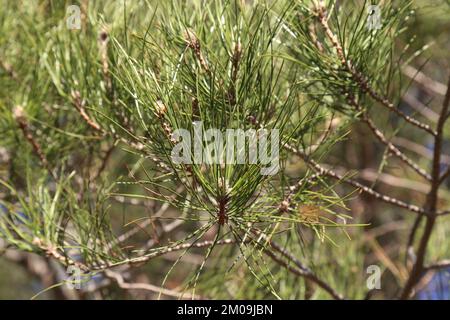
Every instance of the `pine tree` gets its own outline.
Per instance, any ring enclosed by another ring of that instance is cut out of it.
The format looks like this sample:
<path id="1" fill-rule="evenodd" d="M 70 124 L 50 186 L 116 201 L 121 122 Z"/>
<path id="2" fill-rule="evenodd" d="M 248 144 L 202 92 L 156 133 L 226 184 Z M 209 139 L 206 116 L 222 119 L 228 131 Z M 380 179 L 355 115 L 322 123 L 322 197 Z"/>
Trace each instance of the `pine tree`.
<path id="1" fill-rule="evenodd" d="M 129 294 L 136 298 L 359 299 L 374 297 L 407 299 L 414 296 L 425 276 L 449 266 L 448 219 L 450 161 L 445 152 L 448 148 L 449 86 L 438 81 L 448 79 L 448 64 L 436 72 L 448 56 L 448 42 L 430 58 L 427 41 L 432 32 L 413 37 L 419 16 L 434 20 L 422 2 L 314 1 L 84 1 L 74 4 L 67 1 L 17 2 L 2 1 L 0 47 L 0 241 L 4 258 L 26 266 L 31 275 L 40 277 L 43 287 L 35 296 L 72 299 L 119 298 Z M 370 285 L 373 270 L 381 272 L 381 288 Z M 449 6 L 440 5 L 448 18 Z M 42 270 L 28 267 L 40 263 Z"/>

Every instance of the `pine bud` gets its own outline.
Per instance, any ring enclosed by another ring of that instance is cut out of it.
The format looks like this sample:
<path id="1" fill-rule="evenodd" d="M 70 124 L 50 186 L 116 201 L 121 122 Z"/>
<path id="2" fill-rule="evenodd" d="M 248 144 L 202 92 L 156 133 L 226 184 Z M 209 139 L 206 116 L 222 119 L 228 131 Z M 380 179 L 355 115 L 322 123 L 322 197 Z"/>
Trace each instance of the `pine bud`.
<path id="1" fill-rule="evenodd" d="M 233 54 L 233 58 L 232 58 L 234 66 L 235 64 L 236 66 L 239 62 L 241 58 L 242 54 L 242 47 L 240 43 L 241 42 L 236 42 Z"/>
<path id="2" fill-rule="evenodd" d="M 161 100 L 157 100 L 155 106 L 157 116 L 160 118 L 164 117 L 167 111 L 167 109 L 165 105 Z"/>
<path id="3" fill-rule="evenodd" d="M 288 211 L 289 207 L 289 202 L 285 200 L 283 200 L 279 206 L 279 211 L 282 213 L 284 213 Z"/>
<path id="4" fill-rule="evenodd" d="M 184 33 L 184 40 L 185 38 L 186 45 L 193 49 L 198 50 L 199 50 L 200 46 L 200 43 L 197 37 L 193 31 L 189 29 L 187 29 Z"/>
<path id="5" fill-rule="evenodd" d="M 13 110 L 13 116 L 16 121 L 22 122 L 26 120 L 25 112 L 22 106 L 18 105 Z"/>

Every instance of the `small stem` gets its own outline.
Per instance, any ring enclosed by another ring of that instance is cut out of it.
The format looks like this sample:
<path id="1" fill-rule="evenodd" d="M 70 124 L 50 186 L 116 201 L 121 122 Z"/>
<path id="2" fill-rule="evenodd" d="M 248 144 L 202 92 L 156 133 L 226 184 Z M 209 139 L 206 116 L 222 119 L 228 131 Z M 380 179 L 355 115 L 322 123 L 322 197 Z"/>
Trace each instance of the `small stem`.
<path id="1" fill-rule="evenodd" d="M 221 227 L 222 226 L 226 223 L 228 223 L 227 207 L 229 199 L 227 195 L 220 197 L 218 202 L 219 206 L 218 215 L 218 223 Z"/>
<path id="2" fill-rule="evenodd" d="M 444 126 L 447 119 L 447 115 L 450 103 L 450 77 L 449 77 L 446 94 L 444 100 L 439 120 L 437 126 L 437 134 L 435 137 L 432 175 L 432 179 L 430 183 L 430 190 L 424 208 L 431 213 L 426 216 L 426 222 L 424 231 L 420 241 L 417 253 L 417 258 L 406 284 L 400 296 L 401 299 L 405 299 L 409 298 L 414 288 L 420 279 L 424 270 L 424 261 L 428 245 L 438 214 L 437 210 L 438 200 L 438 195 L 441 178 L 441 157 L 443 141 Z"/>
<path id="3" fill-rule="evenodd" d="M 14 117 L 20 129 L 27 140 L 33 148 L 34 152 L 38 157 L 45 168 L 50 171 L 48 162 L 46 157 L 39 142 L 35 139 L 29 126 L 23 107 L 17 106 L 14 110 Z"/>

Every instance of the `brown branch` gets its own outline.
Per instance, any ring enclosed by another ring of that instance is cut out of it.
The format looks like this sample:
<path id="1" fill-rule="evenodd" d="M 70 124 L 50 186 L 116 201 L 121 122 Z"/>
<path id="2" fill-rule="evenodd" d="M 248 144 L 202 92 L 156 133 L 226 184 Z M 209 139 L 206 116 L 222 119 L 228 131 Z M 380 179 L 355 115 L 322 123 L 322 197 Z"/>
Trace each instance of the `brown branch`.
<path id="1" fill-rule="evenodd" d="M 344 50 L 338 39 L 329 26 L 326 14 L 326 8 L 324 1 L 320 0 L 317 8 L 318 18 L 320 23 L 324 29 L 326 35 L 331 42 L 343 67 L 350 73 L 355 81 L 362 91 L 367 93 L 376 101 L 388 109 L 394 112 L 409 123 L 434 135 L 437 134 L 428 125 L 410 117 L 397 108 L 385 97 L 377 93 L 370 85 L 366 77 L 359 72 L 345 56 Z"/>
<path id="2" fill-rule="evenodd" d="M 410 93 L 406 93 L 401 99 L 405 102 L 412 108 L 429 120 L 433 122 L 437 122 L 440 115 L 436 113 L 426 105 L 419 100 Z"/>
<path id="3" fill-rule="evenodd" d="M 350 63 L 346 63 L 349 65 L 348 68 L 354 78 L 362 90 L 367 93 L 376 101 L 395 113 L 406 121 L 415 126 L 426 131 L 434 136 L 436 133 L 430 126 L 419 121 L 407 115 L 397 108 L 385 97 L 374 91 L 374 89 L 370 87 L 367 78 L 357 71 L 355 69 Z"/>
<path id="4" fill-rule="evenodd" d="M 442 184 L 449 176 L 450 178 L 450 166 L 448 167 L 447 167 L 446 171 L 442 174 L 439 180 L 439 184 Z"/>
<path id="5" fill-rule="evenodd" d="M 429 174 L 412 160 L 399 150 L 395 145 L 391 143 L 377 127 L 373 121 L 364 113 L 362 116 L 362 121 L 366 123 L 367 125 L 377 138 L 380 142 L 384 144 L 392 154 L 399 158 L 399 159 L 410 167 L 422 177 L 429 181 L 431 180 L 431 175 Z M 355 100 L 353 100 L 352 104 L 357 105 Z"/>
<path id="6" fill-rule="evenodd" d="M 192 248 L 200 248 L 207 247 L 213 245 L 226 245 L 231 244 L 236 242 L 232 239 L 225 239 L 214 242 L 215 241 L 206 241 L 194 243 L 185 243 L 177 245 L 171 247 L 167 247 L 159 251 L 152 252 L 142 256 L 130 258 L 111 265 L 103 265 L 95 266 L 90 270 L 95 271 L 102 271 L 113 268 L 118 266 L 127 264 L 132 265 L 140 265 L 150 260 L 172 252 Z"/>
<path id="7" fill-rule="evenodd" d="M 424 146 L 420 144 L 414 142 L 401 137 L 393 137 L 392 140 L 396 145 L 404 148 L 430 160 L 432 160 L 433 156 L 433 152 Z M 446 154 L 442 154 L 441 157 L 441 163 L 446 164 L 450 165 L 450 156 Z"/>
<path id="8" fill-rule="evenodd" d="M 292 152 L 300 157 L 316 172 L 322 175 L 325 175 L 357 188 L 366 193 L 377 199 L 382 201 L 399 207 L 416 213 L 424 214 L 427 212 L 418 206 L 406 203 L 398 199 L 377 192 L 371 188 L 356 181 L 348 178 L 338 173 L 331 170 L 325 168 L 320 165 L 313 160 L 309 158 L 301 151 L 293 147 L 288 145 L 284 145 L 284 148 Z"/>
<path id="9" fill-rule="evenodd" d="M 439 261 L 435 263 L 430 264 L 426 266 L 424 266 L 424 269 L 429 270 L 436 270 L 450 267 L 450 259 L 446 259 L 446 260 Z"/>
<path id="10" fill-rule="evenodd" d="M 110 270 L 105 270 L 105 275 L 109 278 L 115 281 L 121 289 L 128 290 L 143 290 L 152 292 L 158 294 L 162 294 L 166 296 L 174 297 L 180 299 L 185 299 L 200 300 L 205 299 L 200 296 L 189 294 L 185 294 L 177 291 L 164 288 L 160 287 L 147 283 L 127 283 L 121 274 Z"/>
<path id="11" fill-rule="evenodd" d="M 328 283 L 321 279 L 310 269 L 306 266 L 300 261 L 291 253 L 272 240 L 263 233 L 256 229 L 251 229 L 252 233 L 260 237 L 266 241 L 272 249 L 273 249 L 286 259 L 294 264 L 297 267 L 294 267 L 286 261 L 282 259 L 273 252 L 264 246 L 263 249 L 264 253 L 277 263 L 290 272 L 298 276 L 303 277 L 313 282 L 328 293 L 332 297 L 337 300 L 344 300 L 343 296 L 334 290 Z"/>
<path id="12" fill-rule="evenodd" d="M 96 131 L 98 131 L 102 133 L 103 134 L 104 133 L 101 127 L 95 121 L 90 118 L 85 109 L 85 104 L 83 100 L 81 98 L 80 92 L 78 91 L 72 91 L 71 95 L 73 104 L 76 109 L 80 114 L 87 124 Z"/>
<path id="13" fill-rule="evenodd" d="M 387 173 L 381 172 L 381 173 L 373 169 L 362 169 L 359 175 L 364 179 L 368 181 L 375 182 L 380 182 L 393 187 L 408 189 L 417 192 L 426 194 L 429 190 L 428 184 L 416 181 L 409 179 L 401 178 Z"/>
<path id="14" fill-rule="evenodd" d="M 425 205 L 426 210 L 430 212 L 430 214 L 426 216 L 426 222 L 422 236 L 420 240 L 419 247 L 417 251 L 417 257 L 407 282 L 400 296 L 401 299 L 405 299 L 409 298 L 414 289 L 414 288 L 421 278 L 421 275 L 424 270 L 424 262 L 428 244 L 438 215 L 437 209 L 438 201 L 438 193 L 440 185 L 441 171 L 441 156 L 443 141 L 444 126 L 447 119 L 447 115 L 450 103 L 450 77 L 449 77 L 446 94 L 444 99 L 442 108 L 436 131 L 437 131 L 437 135 L 435 137 L 432 176 L 431 187 Z"/>
<path id="15" fill-rule="evenodd" d="M 46 157 L 39 142 L 35 139 L 29 126 L 24 110 L 22 106 L 15 106 L 13 113 L 14 118 L 23 134 L 32 147 L 35 153 L 38 157 L 45 168 L 50 171 L 48 162 Z"/>
<path id="16" fill-rule="evenodd" d="M 361 120 L 366 123 L 369 128 L 380 142 L 386 145 L 389 151 L 427 180 L 431 180 L 431 176 L 405 155 L 387 139 L 384 135 L 376 126 L 364 110 L 358 103 L 354 97 L 353 94 L 347 91 L 347 102 L 351 105 L 358 111 L 362 113 Z M 342 47 L 338 39 L 329 26 L 326 15 L 326 9 L 324 1 L 319 1 L 319 4 L 317 8 L 318 18 L 325 31 L 326 35 L 331 42 L 343 67 L 345 68 L 350 72 L 354 72 L 353 68 L 346 58 Z M 362 85 L 361 81 L 356 81 L 358 85 Z M 393 111 L 400 112 L 394 106 Z M 407 120 L 411 122 L 411 119 Z M 435 136 L 434 131 L 433 134 Z"/>
<path id="17" fill-rule="evenodd" d="M 200 42 L 198 38 L 193 31 L 187 29 L 184 35 L 185 40 L 186 44 L 193 52 L 204 71 L 209 74 L 210 72 L 208 65 L 203 55 Z"/>
<path id="18" fill-rule="evenodd" d="M 298 156 L 310 167 L 319 175 L 325 175 L 342 182 L 357 188 L 378 200 L 380 200 L 384 202 L 407 210 L 413 212 L 421 214 L 428 214 L 425 210 L 415 205 L 409 204 L 404 202 L 400 200 L 380 193 L 367 186 L 360 183 L 336 172 L 332 170 L 324 168 L 324 167 L 317 163 L 312 159 L 303 151 L 292 146 L 288 144 L 284 144 L 282 147 Z M 288 210 L 290 204 L 285 200 L 280 204 L 279 211 Z M 254 124 L 260 127 L 263 127 L 252 117 Z M 443 214 L 447 212 L 439 212 Z"/>
<path id="19" fill-rule="evenodd" d="M 61 254 L 56 247 L 55 247 L 51 244 L 49 244 L 42 240 L 42 239 L 37 238 L 37 237 L 33 239 L 33 245 L 37 247 L 41 250 L 43 251 L 49 256 L 55 259 L 61 263 L 66 266 L 70 266 L 70 265 L 74 266 L 87 273 L 91 272 L 90 271 L 90 268 L 86 265 L 78 261 L 74 261 L 74 260 L 68 257 Z"/>

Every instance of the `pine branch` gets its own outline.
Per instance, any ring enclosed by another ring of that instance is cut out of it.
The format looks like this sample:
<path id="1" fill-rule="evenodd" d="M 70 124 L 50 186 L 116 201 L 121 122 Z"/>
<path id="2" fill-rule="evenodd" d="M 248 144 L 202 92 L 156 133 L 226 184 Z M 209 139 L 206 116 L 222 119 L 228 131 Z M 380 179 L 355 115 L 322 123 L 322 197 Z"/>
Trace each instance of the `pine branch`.
<path id="1" fill-rule="evenodd" d="M 41 162 L 43 167 L 47 169 L 51 174 L 48 161 L 43 151 L 41 146 L 34 136 L 30 128 L 26 117 L 25 112 L 22 106 L 16 106 L 13 112 L 13 116 L 24 136 L 29 143 L 32 147 L 35 154 L 37 155 Z"/>
<path id="2" fill-rule="evenodd" d="M 390 152 L 427 180 L 431 180 L 431 176 L 405 155 L 389 141 L 388 141 L 384 135 L 376 126 L 368 116 L 366 111 L 359 104 L 352 93 L 348 89 L 344 89 L 346 98 L 349 104 L 355 108 L 355 110 L 361 113 L 361 119 L 369 128 L 378 140 L 388 148 Z M 326 7 L 323 0 L 320 0 L 317 8 L 317 14 L 319 21 L 323 27 L 326 35 L 333 45 L 343 67 L 352 72 L 353 68 L 345 57 L 344 50 L 338 39 L 329 26 L 326 15 Z M 364 87 L 368 90 L 368 85 L 361 82 L 355 81 Z M 392 106 L 394 111 L 399 112 L 399 110 Z M 426 125 L 421 125 L 418 127 L 426 128 Z M 412 120 L 406 116 L 407 122 Z M 381 101 L 385 101 L 385 99 L 380 98 Z M 417 125 L 416 121 L 411 123 L 413 123 Z M 388 109 L 390 105 L 388 102 Z M 432 135 L 435 135 L 434 131 Z M 376 94 L 375 96 L 379 98 Z"/>
<path id="3" fill-rule="evenodd" d="M 199 300 L 204 300 L 205 298 L 197 295 L 187 294 L 172 290 L 160 287 L 147 283 L 131 283 L 125 282 L 124 278 L 120 273 L 109 270 L 105 270 L 105 275 L 109 278 L 115 281 L 121 289 L 128 290 L 140 290 L 149 291 L 158 294 L 163 294 L 163 295 L 180 299 Z"/>
<path id="4" fill-rule="evenodd" d="M 422 214 L 426 214 L 426 211 L 419 207 L 418 206 L 406 203 L 398 199 L 377 192 L 371 188 L 337 173 L 331 170 L 324 168 L 313 160 L 309 158 L 300 150 L 288 145 L 284 145 L 283 147 L 292 152 L 302 158 L 313 170 L 319 174 L 328 176 L 332 178 L 350 185 L 357 188 L 373 197 L 378 200 L 380 200 L 389 204 L 417 213 Z"/>
<path id="5" fill-rule="evenodd" d="M 445 269 L 449 267 L 450 267 L 450 260 L 448 259 L 447 260 L 443 260 L 424 266 L 425 271 L 426 270 L 432 270 Z"/>
<path id="6" fill-rule="evenodd" d="M 447 91 L 444 99 L 440 116 L 436 129 L 437 135 L 435 136 L 432 174 L 431 187 L 426 202 L 425 207 L 429 213 L 426 217 L 426 222 L 417 252 L 416 259 L 411 272 L 400 296 L 401 299 L 405 299 L 409 298 L 415 286 L 419 281 L 424 268 L 425 255 L 427 251 L 428 243 L 432 234 L 437 217 L 439 214 L 437 210 L 438 200 L 438 194 L 440 185 L 441 171 L 441 157 L 444 138 L 444 129 L 450 104 L 450 75 L 447 86 Z M 412 237 L 414 240 L 414 235 Z"/>
<path id="7" fill-rule="evenodd" d="M 446 171 L 443 173 L 442 174 L 439 180 L 439 184 L 442 184 L 449 176 L 450 178 L 450 166 L 448 167 L 447 167 Z"/>
<path id="8" fill-rule="evenodd" d="M 273 241 L 260 231 L 252 228 L 252 232 L 266 241 L 269 245 L 269 247 L 273 249 L 284 257 L 290 262 L 294 263 L 296 267 L 294 267 L 287 262 L 282 259 L 275 254 L 268 248 L 263 248 L 264 253 L 270 257 L 276 262 L 292 273 L 298 276 L 303 277 L 311 281 L 330 294 L 330 296 L 337 300 L 344 300 L 343 296 L 337 292 L 325 281 L 320 278 L 307 267 L 304 265 L 288 251 Z"/>
<path id="9" fill-rule="evenodd" d="M 345 56 L 344 50 L 338 39 L 329 26 L 326 14 L 326 7 L 323 0 L 319 0 L 319 5 L 317 9 L 319 22 L 323 27 L 328 38 L 332 43 L 335 48 L 342 65 L 346 69 L 350 72 L 353 78 L 362 91 L 368 93 L 371 97 L 389 110 L 394 112 L 406 121 L 422 129 L 435 136 L 436 132 L 432 130 L 429 126 L 405 114 L 397 108 L 385 97 L 378 93 L 371 87 L 367 78 L 357 70 L 349 60 Z"/>

